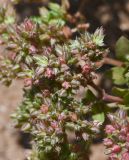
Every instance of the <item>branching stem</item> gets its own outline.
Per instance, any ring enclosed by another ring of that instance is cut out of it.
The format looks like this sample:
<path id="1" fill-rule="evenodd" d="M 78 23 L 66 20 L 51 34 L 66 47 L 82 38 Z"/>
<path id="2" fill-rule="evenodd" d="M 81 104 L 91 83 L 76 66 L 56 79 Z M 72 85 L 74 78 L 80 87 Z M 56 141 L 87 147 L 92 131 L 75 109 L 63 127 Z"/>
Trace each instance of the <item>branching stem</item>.
<path id="1" fill-rule="evenodd" d="M 114 66 L 118 66 L 119 67 L 124 66 L 124 63 L 118 60 L 116 60 L 111 58 L 105 57 L 104 59 L 98 62 L 97 61 L 95 65 L 98 67 L 100 67 L 104 65 L 104 64 L 108 64 Z"/>

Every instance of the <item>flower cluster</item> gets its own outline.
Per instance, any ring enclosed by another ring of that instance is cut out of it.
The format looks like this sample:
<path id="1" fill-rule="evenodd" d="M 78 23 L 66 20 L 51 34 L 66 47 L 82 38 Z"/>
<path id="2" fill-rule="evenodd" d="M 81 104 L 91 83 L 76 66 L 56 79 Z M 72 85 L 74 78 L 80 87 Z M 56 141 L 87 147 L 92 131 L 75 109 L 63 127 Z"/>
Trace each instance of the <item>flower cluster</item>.
<path id="1" fill-rule="evenodd" d="M 106 146 L 107 150 L 107 154 L 109 154 L 109 160 L 128 160 L 129 158 L 129 121 L 126 112 L 122 110 L 119 110 L 115 115 L 109 114 L 108 116 L 111 122 L 111 124 L 110 125 L 106 125 L 105 131 L 107 135 L 107 137 L 108 138 L 104 139 L 104 145 Z"/>
<path id="2" fill-rule="evenodd" d="M 7 85 L 10 85 L 13 79 L 21 78 L 24 82 L 24 98 L 21 104 L 12 116 L 15 122 L 15 126 L 25 132 L 31 133 L 33 137 L 33 151 L 30 157 L 31 160 L 39 159 L 40 160 L 82 160 L 89 156 L 89 147 L 94 137 L 95 139 L 100 131 L 101 126 L 104 119 L 104 109 L 105 105 L 95 91 L 102 93 L 101 89 L 98 89 L 94 82 L 96 78 L 96 62 L 102 60 L 104 56 L 109 52 L 104 46 L 104 36 L 102 27 L 98 29 L 92 34 L 86 31 L 79 34 L 79 33 L 83 27 L 70 28 L 67 24 L 68 17 L 65 8 L 57 4 L 50 3 L 47 8 L 40 8 L 40 17 L 33 17 L 25 20 L 19 24 L 18 22 L 6 24 L 5 29 L 2 33 L 1 40 L 2 41 L 1 45 L 4 49 L 6 55 L 2 56 L 0 60 L 0 80 Z M 106 132 L 110 134 L 115 133 L 115 128 L 107 125 Z M 113 143 L 112 140 L 106 139 L 105 143 L 109 144 Z M 6 16 L 4 16 L 0 27 L 5 23 Z M 114 145 L 114 150 L 118 150 L 117 145 Z M 126 156 L 128 152 L 126 150 L 123 156 Z M 74 137 L 70 139 L 70 134 Z M 120 146 L 119 151 L 122 150 Z"/>
<path id="3" fill-rule="evenodd" d="M 31 160 L 81 160 L 89 158 L 89 150 L 92 139 L 98 137 L 101 131 L 101 126 L 104 121 L 108 111 L 112 112 L 111 106 L 116 108 L 116 106 L 126 108 L 129 106 L 129 89 L 118 87 L 124 85 L 128 82 L 128 55 L 124 55 L 123 60 L 126 60 L 126 63 L 107 58 L 108 52 L 104 45 L 104 37 L 103 28 L 98 28 L 93 34 L 87 33 L 88 24 L 80 24 L 82 19 L 75 15 L 70 15 L 67 10 L 68 10 L 70 3 L 67 1 L 62 0 L 62 4 L 49 3 L 46 9 L 44 6 L 39 9 L 40 16 L 27 18 L 22 22 L 18 24 L 16 15 L 14 11 L 10 12 L 13 8 L 11 4 L 0 7 L 0 45 L 2 54 L 0 57 L 0 79 L 5 85 L 10 85 L 13 79 L 21 78 L 24 82 L 24 97 L 21 104 L 12 116 L 15 123 L 15 127 L 19 128 L 24 132 L 29 132 L 32 136 L 32 153 L 28 159 Z M 109 160 L 129 160 L 129 121 L 127 115 L 124 111 L 120 110 L 115 114 L 109 114 L 108 116 L 111 122 L 111 125 L 106 125 L 105 130 L 107 136 L 104 140 L 104 144 L 106 147 L 106 152 L 109 156 Z M 108 75 L 117 86 L 113 88 L 113 93 L 116 96 L 109 95 L 95 84 L 97 66 L 98 67 L 102 66 L 105 63 L 113 64 L 118 66 L 111 68 Z M 121 38 L 117 43 L 116 50 L 118 51 L 117 56 L 119 59 L 125 51 L 121 51 L 122 46 L 118 44 L 126 42 L 127 46 L 129 42 L 126 38 Z M 12 0 L 15 4 L 19 1 Z M 129 49 L 125 47 L 126 52 Z M 112 104 L 107 102 L 116 102 Z"/>

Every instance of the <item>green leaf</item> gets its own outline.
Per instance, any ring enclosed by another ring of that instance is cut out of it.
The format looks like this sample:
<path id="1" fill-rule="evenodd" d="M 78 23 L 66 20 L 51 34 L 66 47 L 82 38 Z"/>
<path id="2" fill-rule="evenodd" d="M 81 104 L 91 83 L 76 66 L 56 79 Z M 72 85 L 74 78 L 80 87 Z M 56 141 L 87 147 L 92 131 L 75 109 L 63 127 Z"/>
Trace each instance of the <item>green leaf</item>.
<path id="1" fill-rule="evenodd" d="M 123 98 L 126 93 L 127 95 L 127 93 L 129 90 L 127 89 L 120 88 L 116 87 L 115 86 L 112 90 L 113 94 L 115 95 Z"/>
<path id="2" fill-rule="evenodd" d="M 98 28 L 93 35 L 93 42 L 97 45 L 101 47 L 102 46 L 104 46 L 104 37 L 103 28 L 101 27 L 102 28 Z"/>
<path id="3" fill-rule="evenodd" d="M 113 80 L 114 84 L 118 85 L 122 85 L 126 83 L 126 79 L 124 77 L 125 68 L 121 67 L 113 67 L 112 69 L 107 72 L 107 77 L 111 78 Z"/>
<path id="4" fill-rule="evenodd" d="M 48 58 L 45 56 L 44 56 L 37 55 L 33 57 L 36 62 L 36 64 L 40 66 L 45 67 L 48 65 Z"/>
<path id="5" fill-rule="evenodd" d="M 124 97 L 124 104 L 127 104 L 125 105 L 129 104 L 129 93 L 128 91 Z"/>
<path id="6" fill-rule="evenodd" d="M 58 12 L 59 9 L 60 11 L 60 5 L 59 5 L 55 3 L 49 3 L 49 8 L 54 11 L 57 12 Z"/>
<path id="7" fill-rule="evenodd" d="M 122 36 L 123 37 L 120 37 L 116 44 L 115 50 L 117 58 L 121 60 L 125 60 L 128 59 L 129 53 L 129 41 L 126 37 Z"/>
<path id="8" fill-rule="evenodd" d="M 8 24 L 13 24 L 15 22 L 15 18 L 11 16 L 10 16 L 6 18 L 5 23 Z"/>
<path id="9" fill-rule="evenodd" d="M 97 120 L 103 123 L 105 119 L 105 116 L 103 112 L 95 114 L 91 117 L 95 120 Z"/>

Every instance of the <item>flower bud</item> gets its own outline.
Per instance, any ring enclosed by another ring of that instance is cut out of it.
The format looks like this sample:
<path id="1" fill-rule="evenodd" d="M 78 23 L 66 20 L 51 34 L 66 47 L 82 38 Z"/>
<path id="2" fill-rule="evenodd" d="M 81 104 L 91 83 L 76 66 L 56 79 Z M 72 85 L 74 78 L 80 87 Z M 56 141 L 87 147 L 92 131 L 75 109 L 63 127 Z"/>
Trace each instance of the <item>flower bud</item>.
<path id="1" fill-rule="evenodd" d="M 126 141 L 126 136 L 124 135 L 120 135 L 119 138 L 119 140 L 123 142 Z"/>
<path id="2" fill-rule="evenodd" d="M 65 64 L 66 63 L 64 58 L 60 57 L 59 56 L 59 60 L 60 64 Z"/>
<path id="3" fill-rule="evenodd" d="M 128 127 L 123 127 L 120 131 L 121 134 L 127 134 L 128 132 Z"/>
<path id="4" fill-rule="evenodd" d="M 43 104 L 40 109 L 43 114 L 46 114 L 48 111 L 49 107 L 47 105 Z"/>
<path id="5" fill-rule="evenodd" d="M 59 113 L 58 120 L 61 121 L 63 120 L 67 117 L 63 114 L 65 113 L 61 113 L 60 115 Z"/>
<path id="6" fill-rule="evenodd" d="M 126 139 L 127 142 L 129 142 L 129 134 L 128 132 Z"/>
<path id="7" fill-rule="evenodd" d="M 44 91 L 43 89 L 42 95 L 43 93 L 43 97 L 48 97 L 50 95 L 50 91 L 46 89 Z"/>
<path id="8" fill-rule="evenodd" d="M 118 145 L 114 145 L 112 148 L 112 152 L 115 153 L 119 153 L 121 151 L 121 147 Z"/>
<path id="9" fill-rule="evenodd" d="M 71 120 L 73 121 L 77 121 L 77 115 L 75 113 L 71 113 L 70 116 Z"/>
<path id="10" fill-rule="evenodd" d="M 128 151 L 129 151 L 129 142 L 126 142 L 125 146 Z"/>
<path id="11" fill-rule="evenodd" d="M 33 22 L 29 19 L 26 19 L 24 23 L 25 29 L 27 31 L 32 31 L 34 27 L 34 26 Z"/>
<path id="12" fill-rule="evenodd" d="M 104 145 L 108 147 L 111 147 L 113 145 L 113 141 L 110 139 L 106 138 L 105 140 L 104 138 Z"/>
<path id="13" fill-rule="evenodd" d="M 107 134 L 111 134 L 115 132 L 116 129 L 111 125 L 106 125 L 105 131 Z"/>
<path id="14" fill-rule="evenodd" d="M 72 36 L 72 32 L 70 28 L 66 26 L 64 27 L 63 28 L 63 33 L 66 38 L 68 38 Z"/>
<path id="15" fill-rule="evenodd" d="M 82 73 L 85 74 L 89 74 L 90 73 L 92 69 L 90 65 L 86 64 L 82 67 Z"/>
<path id="16" fill-rule="evenodd" d="M 26 78 L 25 80 L 24 78 L 24 83 L 25 87 L 28 87 L 32 85 L 32 79 L 30 78 Z"/>
<path id="17" fill-rule="evenodd" d="M 122 156 L 121 160 L 129 160 L 129 152 L 126 152 L 122 154 Z"/>
<path id="18" fill-rule="evenodd" d="M 63 86 L 66 90 L 70 88 L 72 86 L 68 83 L 70 82 L 65 81 L 64 83 L 63 81 L 62 88 Z"/>
<path id="19" fill-rule="evenodd" d="M 52 69 L 48 68 L 47 68 L 45 72 L 45 77 L 50 78 L 52 78 L 54 75 L 54 73 Z"/>
<path id="20" fill-rule="evenodd" d="M 120 160 L 118 159 L 116 154 L 112 153 L 109 158 L 108 160 Z"/>
<path id="21" fill-rule="evenodd" d="M 34 54 L 38 51 L 37 50 L 34 45 L 31 45 L 29 48 L 29 52 L 33 54 Z"/>
<path id="22" fill-rule="evenodd" d="M 53 129 L 57 129 L 58 127 L 58 123 L 55 121 L 53 121 L 51 122 L 51 126 Z"/>

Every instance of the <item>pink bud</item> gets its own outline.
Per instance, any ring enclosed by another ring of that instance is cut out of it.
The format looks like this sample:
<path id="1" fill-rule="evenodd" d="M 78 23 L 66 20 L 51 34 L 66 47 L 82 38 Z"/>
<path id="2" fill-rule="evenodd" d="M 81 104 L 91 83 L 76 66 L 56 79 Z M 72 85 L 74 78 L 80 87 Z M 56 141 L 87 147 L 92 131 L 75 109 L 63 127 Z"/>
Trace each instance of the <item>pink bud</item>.
<path id="1" fill-rule="evenodd" d="M 91 67 L 90 65 L 86 64 L 82 67 L 82 73 L 85 74 L 89 74 L 90 73 L 92 68 Z"/>
<path id="2" fill-rule="evenodd" d="M 128 132 L 126 139 L 127 142 L 129 142 L 129 134 Z"/>
<path id="3" fill-rule="evenodd" d="M 114 145 L 112 148 L 112 152 L 115 153 L 119 153 L 121 151 L 121 147 L 118 145 Z"/>
<path id="4" fill-rule="evenodd" d="M 129 152 L 129 142 L 126 142 L 126 148 Z"/>
<path id="5" fill-rule="evenodd" d="M 107 134 L 111 134 L 115 132 L 116 129 L 111 125 L 106 125 L 105 131 Z"/>
<path id="6" fill-rule="evenodd" d="M 109 158 L 108 160 L 120 160 L 118 159 L 116 154 L 112 153 Z"/>
<path id="7" fill-rule="evenodd" d="M 48 78 L 52 78 L 54 75 L 54 73 L 52 69 L 48 68 L 47 68 L 45 72 L 45 76 Z"/>
<path id="8" fill-rule="evenodd" d="M 30 78 L 26 78 L 25 80 L 24 78 L 24 83 L 25 87 L 28 87 L 32 85 L 32 79 Z"/>
<path id="9" fill-rule="evenodd" d="M 50 95 L 50 91 L 46 89 L 42 92 L 44 97 L 48 97 Z"/>
<path id="10" fill-rule="evenodd" d="M 122 154 L 122 156 L 121 160 L 129 160 L 129 152 L 126 152 Z"/>
<path id="11" fill-rule="evenodd" d="M 72 113 L 71 112 L 70 117 L 73 122 L 76 122 L 78 118 L 76 113 Z"/>
<path id="12" fill-rule="evenodd" d="M 37 50 L 34 45 L 31 45 L 29 48 L 30 53 L 34 54 L 34 52 L 35 54 Z"/>
<path id="13" fill-rule="evenodd" d="M 25 29 L 27 31 L 32 31 L 34 27 L 34 26 L 33 22 L 29 19 L 26 19 L 24 23 Z"/>
<path id="14" fill-rule="evenodd" d="M 68 89 L 72 86 L 68 83 L 70 82 L 64 81 L 62 85 L 62 87 L 66 88 L 64 89 Z"/>
<path id="15" fill-rule="evenodd" d="M 123 127 L 120 132 L 122 134 L 127 134 L 128 132 L 128 127 Z"/>
<path id="16" fill-rule="evenodd" d="M 120 135 L 119 138 L 120 141 L 125 141 L 126 140 L 126 136 L 124 135 Z"/>
<path id="17" fill-rule="evenodd" d="M 58 134 L 59 135 L 63 133 L 61 128 L 56 128 L 55 130 L 57 135 Z"/>
<path id="18" fill-rule="evenodd" d="M 49 55 L 50 54 L 52 50 L 51 47 L 47 47 L 48 48 L 45 48 L 43 53 L 45 54 L 43 55 Z"/>
<path id="19" fill-rule="evenodd" d="M 48 106 L 43 104 L 40 109 L 41 109 L 41 112 L 45 114 L 48 112 L 49 107 Z"/>
<path id="20" fill-rule="evenodd" d="M 111 147 L 113 144 L 112 140 L 107 138 L 105 139 L 104 140 L 104 145 L 108 147 Z"/>
<path id="21" fill-rule="evenodd" d="M 57 129 L 58 127 L 58 123 L 56 121 L 52 121 L 54 122 L 51 122 L 51 126 L 53 129 Z"/>
<path id="22" fill-rule="evenodd" d="M 58 117 L 58 120 L 61 121 L 65 119 L 67 117 L 63 114 L 65 113 L 61 113 Z"/>
<path id="23" fill-rule="evenodd" d="M 66 60 L 61 57 L 59 57 L 59 60 L 60 64 L 65 64 L 66 62 L 64 61 Z"/>

